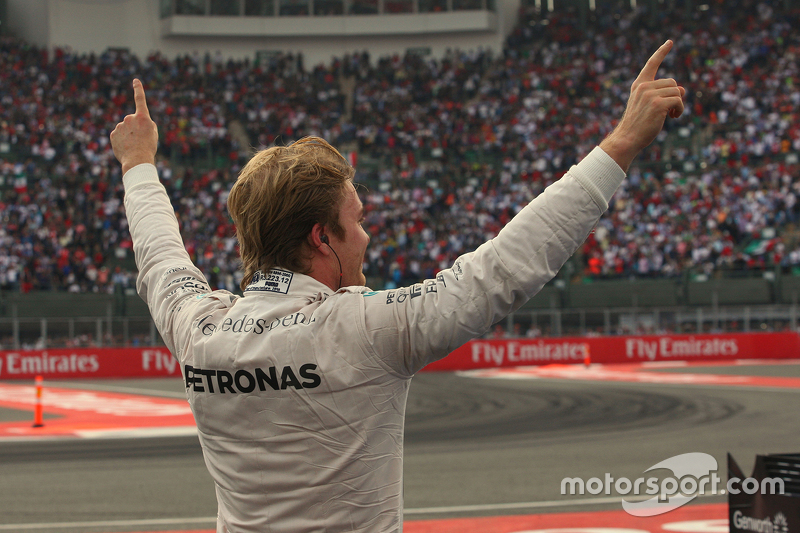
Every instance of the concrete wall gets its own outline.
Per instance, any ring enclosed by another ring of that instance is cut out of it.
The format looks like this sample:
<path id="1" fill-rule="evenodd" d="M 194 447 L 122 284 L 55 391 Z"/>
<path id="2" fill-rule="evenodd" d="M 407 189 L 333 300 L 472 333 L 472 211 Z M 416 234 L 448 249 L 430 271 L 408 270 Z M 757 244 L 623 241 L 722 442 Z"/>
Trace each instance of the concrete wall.
<path id="1" fill-rule="evenodd" d="M 531 300 L 524 305 L 522 310 L 575 309 L 629 308 L 634 307 L 642 309 L 653 308 L 712 306 L 715 302 L 719 305 L 745 305 L 788 304 L 800 302 L 800 277 L 783 276 L 778 284 L 764 279 L 730 279 L 683 283 L 675 279 L 624 281 L 604 281 L 583 285 L 571 285 L 562 289 L 551 283 L 546 286 Z M 100 294 L 73 294 L 61 292 L 39 292 L 27 294 L 5 292 L 0 294 L 0 319 L 12 318 L 16 314 L 19 318 L 94 317 L 105 317 L 110 311 L 113 316 L 147 317 L 150 313 L 143 301 L 135 293 L 114 295 Z"/>
<path id="2" fill-rule="evenodd" d="M 779 293 L 780 302 L 787 304 L 795 304 L 800 303 L 800 277 L 792 277 L 784 276 L 780 278 Z"/>
<path id="3" fill-rule="evenodd" d="M 0 35 L 5 35 L 8 33 L 7 22 L 8 24 L 7 17 L 7 13 L 6 0 L 0 0 Z"/>
<path id="4" fill-rule="evenodd" d="M 177 16 L 161 20 L 158 0 L 8 0 L 10 30 L 18 36 L 41 46 L 68 46 L 79 53 L 102 52 L 110 47 L 126 48 L 141 57 L 158 50 L 170 58 L 179 55 L 220 51 L 224 57 L 253 58 L 258 50 L 302 52 L 307 66 L 330 62 L 330 58 L 368 50 L 373 58 L 402 52 L 411 47 L 429 47 L 435 57 L 442 56 L 447 49 L 475 50 L 481 47 L 500 52 L 506 36 L 514 27 L 521 0 L 498 1 L 498 13 L 473 12 L 467 13 L 334 17 L 284 17 L 276 18 L 198 17 Z"/>
<path id="5" fill-rule="evenodd" d="M 7 0 L 6 4 L 7 16 L 7 27 L 4 33 L 21 37 L 33 44 L 43 47 L 49 46 L 48 0 Z"/>
<path id="6" fill-rule="evenodd" d="M 680 305 L 679 296 L 679 284 L 674 280 L 668 279 L 660 280 L 610 281 L 600 281 L 584 285 L 574 285 L 569 287 L 568 307 L 579 308 L 632 307 L 670 307 Z"/>
<path id="7" fill-rule="evenodd" d="M 705 282 L 689 282 L 687 289 L 687 304 L 692 305 L 713 305 L 715 301 L 719 305 L 739 304 L 746 305 L 768 304 L 773 302 L 772 283 L 766 279 L 753 278 L 747 279 L 731 280 L 727 279 L 719 280 L 712 280 Z"/>
<path id="8" fill-rule="evenodd" d="M 28 294 L 12 293 L 3 293 L 0 297 L 0 319 L 19 318 L 67 318 L 108 317 L 109 311 L 112 316 L 149 317 L 149 311 L 144 301 L 135 294 L 128 295 L 88 294 L 74 294 L 63 292 L 36 292 Z"/>

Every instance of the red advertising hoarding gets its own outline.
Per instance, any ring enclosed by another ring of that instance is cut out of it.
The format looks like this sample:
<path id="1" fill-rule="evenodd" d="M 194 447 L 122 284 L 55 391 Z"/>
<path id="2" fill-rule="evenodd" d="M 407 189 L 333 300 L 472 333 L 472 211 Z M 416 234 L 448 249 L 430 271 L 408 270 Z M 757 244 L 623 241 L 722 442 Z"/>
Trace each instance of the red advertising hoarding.
<path id="1" fill-rule="evenodd" d="M 181 376 L 180 366 L 168 349 L 161 347 L 147 348 L 79 348 L 24 351 L 0 351 L 0 380 L 21 379 L 33 379 L 37 374 L 47 379 L 76 378 L 116 378 Z"/>
<path id="2" fill-rule="evenodd" d="M 425 370 L 442 370 L 447 371 L 534 365 L 583 363 L 588 355 L 592 363 L 610 364 L 667 361 L 722 361 L 744 359 L 791 359 L 800 358 L 800 335 L 793 332 L 776 333 L 737 333 L 723 334 L 584 337 L 518 338 L 475 340 L 457 349 L 447 357 L 428 366 Z"/>
<path id="3" fill-rule="evenodd" d="M 475 340 L 457 349 L 447 357 L 428 366 L 425 370 L 443 371 L 553 364 L 582 364 L 589 357 L 591 362 L 606 364 L 669 361 L 725 361 L 741 359 L 800 359 L 800 334 L 789 332 L 779 333 L 741 333 L 702 335 L 667 335 L 588 337 L 518 338 Z M 0 352 L 0 380 L 24 379 L 30 380 L 39 374 L 46 379 L 73 378 L 116 378 L 181 376 L 180 366 L 167 349 L 162 347 L 141 348 L 82 348 Z"/>

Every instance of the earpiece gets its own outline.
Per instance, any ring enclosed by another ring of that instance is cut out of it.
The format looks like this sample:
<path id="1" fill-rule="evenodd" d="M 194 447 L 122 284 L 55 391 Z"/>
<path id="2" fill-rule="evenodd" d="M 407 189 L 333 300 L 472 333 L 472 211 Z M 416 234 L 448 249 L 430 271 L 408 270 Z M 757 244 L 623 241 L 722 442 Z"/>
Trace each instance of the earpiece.
<path id="1" fill-rule="evenodd" d="M 339 265 L 340 274 L 339 277 L 339 289 L 341 288 L 342 282 L 343 272 L 340 259 L 334 249 L 330 246 L 329 242 L 329 238 L 323 233 L 320 237 L 320 241 L 324 244 L 330 248 L 336 258 Z"/>

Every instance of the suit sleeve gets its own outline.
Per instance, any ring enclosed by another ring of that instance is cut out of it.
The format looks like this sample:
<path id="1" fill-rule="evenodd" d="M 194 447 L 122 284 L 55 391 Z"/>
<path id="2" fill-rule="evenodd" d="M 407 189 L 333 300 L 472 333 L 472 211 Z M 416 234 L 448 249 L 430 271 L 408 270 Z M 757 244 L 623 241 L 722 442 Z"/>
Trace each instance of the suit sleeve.
<path id="1" fill-rule="evenodd" d="M 583 242 L 608 206 L 608 201 L 626 175 L 604 151 L 597 147 L 593 152 L 524 208 L 492 239 L 473 252 L 459 257 L 451 268 L 440 272 L 437 277 L 407 288 L 364 293 L 362 306 L 365 342 L 379 359 L 402 376 L 412 375 L 427 364 L 442 358 L 466 342 L 483 334 L 494 324 L 534 296 L 557 272 Z"/>
<path id="2" fill-rule="evenodd" d="M 125 207 L 132 239 L 135 258 L 139 272 L 136 283 L 137 292 L 146 303 L 164 342 L 173 354 L 180 359 L 181 348 L 187 342 L 191 317 L 189 309 L 195 301 L 211 292 L 207 281 L 201 271 L 194 265 L 185 249 L 179 230 L 178 222 L 164 187 L 159 181 L 155 166 L 148 164 L 143 164 L 130 169 L 123 178 L 125 190 Z"/>

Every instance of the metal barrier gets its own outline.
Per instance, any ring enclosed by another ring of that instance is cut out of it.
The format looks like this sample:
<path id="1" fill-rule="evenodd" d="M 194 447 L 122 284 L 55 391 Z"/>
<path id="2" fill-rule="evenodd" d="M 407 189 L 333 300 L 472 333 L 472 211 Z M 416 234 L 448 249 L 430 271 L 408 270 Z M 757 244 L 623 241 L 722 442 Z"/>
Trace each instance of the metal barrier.
<path id="1" fill-rule="evenodd" d="M 163 342 L 152 319 L 148 317 L 87 317 L 61 318 L 43 317 L 41 318 L 0 318 L 0 350 L 30 350 L 54 348 L 87 347 L 118 347 L 161 346 Z"/>
<path id="2" fill-rule="evenodd" d="M 631 335 L 680 333 L 759 332 L 797 331 L 798 308 L 796 304 L 787 305 L 778 304 L 754 306 L 670 307 L 654 308 L 600 308 L 572 309 L 556 308 L 518 311 L 494 326 L 485 337 L 593 336 L 598 335 Z"/>
<path id="3" fill-rule="evenodd" d="M 679 307 L 647 308 L 595 308 L 575 309 L 563 308 L 520 310 L 498 323 L 486 334 L 484 338 L 663 334 L 668 333 L 684 334 L 691 333 L 797 331 L 798 304 L 753 306 Z M 0 318 L 0 350 L 14 350 L 83 347 L 117 347 L 162 346 L 163 342 L 151 317 L 107 317 L 39 317 Z"/>

